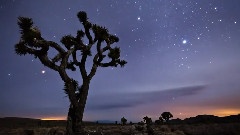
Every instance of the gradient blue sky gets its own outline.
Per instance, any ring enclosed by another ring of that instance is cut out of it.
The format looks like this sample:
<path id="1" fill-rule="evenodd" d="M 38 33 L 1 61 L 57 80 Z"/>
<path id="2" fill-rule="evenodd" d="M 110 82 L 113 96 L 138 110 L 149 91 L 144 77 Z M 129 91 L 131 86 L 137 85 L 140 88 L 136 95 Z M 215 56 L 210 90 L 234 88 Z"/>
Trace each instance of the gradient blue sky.
<path id="1" fill-rule="evenodd" d="M 33 18 L 34 23 L 41 30 L 43 38 L 59 43 L 61 37 L 68 34 L 75 35 L 77 30 L 82 29 L 76 15 L 80 11 L 86 11 L 91 22 L 107 27 L 111 34 L 115 34 L 120 38 L 120 42 L 115 45 L 122 49 L 122 58 L 129 62 L 124 68 L 99 68 L 91 83 L 86 109 L 83 120 L 119 120 L 123 116 L 132 121 L 141 121 L 146 114 L 156 120 L 162 112 L 167 111 L 173 112 L 174 118 L 184 118 L 201 114 L 212 114 L 220 116 L 240 113 L 240 27 L 240 0 L 234 0 L 120 0 L 61 0 L 43 0 L 39 1 L 25 0 L 0 0 L 0 18 L 1 22 L 0 29 L 0 58 L 1 64 L 0 77 L 0 117 L 12 116 L 42 118 L 59 118 L 63 119 L 66 117 L 69 103 L 67 98 L 63 91 L 63 83 L 58 74 L 44 66 L 36 59 L 31 56 L 20 57 L 14 53 L 14 46 L 20 39 L 19 29 L 17 25 L 17 16 L 24 16 Z M 69 72 L 76 79 L 81 81 L 80 74 Z"/>

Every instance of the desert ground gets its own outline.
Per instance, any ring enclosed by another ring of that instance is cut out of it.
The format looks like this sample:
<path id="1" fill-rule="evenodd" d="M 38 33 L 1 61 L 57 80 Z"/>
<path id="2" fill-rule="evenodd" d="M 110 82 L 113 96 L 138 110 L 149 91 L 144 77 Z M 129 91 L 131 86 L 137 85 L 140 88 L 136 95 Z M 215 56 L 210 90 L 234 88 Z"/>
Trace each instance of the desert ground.
<path id="1" fill-rule="evenodd" d="M 208 124 L 166 124 L 154 125 L 154 124 L 150 127 L 153 129 L 153 134 L 156 135 L 239 135 L 240 133 L 240 123 L 210 123 Z M 87 135 L 148 135 L 152 134 L 152 133 L 148 133 L 146 126 L 142 125 L 135 124 L 131 125 L 129 124 L 125 125 L 107 124 L 88 124 L 84 126 L 87 133 Z M 43 125 L 31 126 L 27 127 L 26 125 L 22 127 L 5 127 L 1 125 L 0 126 L 0 135 L 64 135 L 66 130 L 64 125 L 59 126 L 52 124 L 52 125 L 48 123 L 50 125 Z"/>

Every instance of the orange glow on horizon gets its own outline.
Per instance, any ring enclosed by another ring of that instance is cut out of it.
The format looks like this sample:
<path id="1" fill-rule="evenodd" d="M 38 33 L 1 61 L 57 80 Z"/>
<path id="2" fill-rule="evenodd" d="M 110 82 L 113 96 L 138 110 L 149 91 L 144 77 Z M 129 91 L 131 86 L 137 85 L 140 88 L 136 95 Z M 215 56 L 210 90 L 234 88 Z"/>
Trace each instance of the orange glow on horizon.
<path id="1" fill-rule="evenodd" d="M 221 110 L 217 110 L 215 114 L 216 115 L 222 117 L 227 116 L 240 114 L 240 109 L 225 109 L 227 110 L 223 109 Z"/>
<path id="2" fill-rule="evenodd" d="M 61 116 L 57 117 L 53 117 L 55 116 L 51 117 L 45 117 L 40 119 L 43 120 L 66 120 L 66 117 Z"/>
<path id="3" fill-rule="evenodd" d="M 181 115 L 182 115 L 182 118 L 196 117 L 198 115 L 212 115 L 220 117 L 223 117 L 232 115 L 236 115 L 240 114 L 240 110 L 238 109 L 215 109 L 211 110 L 207 110 L 203 111 L 203 109 L 201 113 L 191 112 L 193 113 L 185 113 L 185 116 L 183 112 L 183 114 L 181 114 L 177 115 L 181 118 Z"/>
<path id="4" fill-rule="evenodd" d="M 185 107 L 176 107 L 173 109 L 169 109 L 169 111 L 173 114 L 174 118 L 173 116 L 174 120 L 176 118 L 184 119 L 186 118 L 195 117 L 199 115 L 215 115 L 213 116 L 223 117 L 232 115 L 236 115 L 240 114 L 240 109 L 238 108 L 222 108 L 210 107 L 206 107 L 190 106 L 192 107 L 187 106 Z"/>
<path id="5" fill-rule="evenodd" d="M 240 109 L 226 108 L 214 108 L 208 107 L 210 108 L 199 107 L 193 106 L 195 107 L 177 107 L 173 109 L 169 109 L 169 110 L 173 115 L 173 119 L 179 118 L 183 120 L 183 119 L 192 117 L 196 117 L 198 115 L 212 115 L 220 117 L 223 117 L 232 115 L 236 115 L 240 114 Z M 144 112 L 140 114 L 137 114 L 140 112 L 134 112 L 138 115 L 137 119 L 136 117 L 131 118 L 134 119 L 136 121 L 138 121 L 142 119 L 143 117 L 147 115 L 147 116 L 152 118 L 154 120 L 158 119 L 161 113 L 154 114 L 156 113 L 153 112 L 162 112 L 160 111 L 156 110 L 151 113 Z M 59 115 L 61 116 L 43 116 L 39 118 L 42 120 L 65 120 L 67 119 L 66 117 L 68 116 L 63 116 Z M 94 121 L 102 118 L 97 118 L 87 117 L 85 115 L 85 120 L 88 121 Z M 112 120 L 115 118 L 110 117 L 103 118 L 104 119 L 108 119 Z M 130 115 L 129 117 L 128 115 L 129 119 L 131 119 Z"/>

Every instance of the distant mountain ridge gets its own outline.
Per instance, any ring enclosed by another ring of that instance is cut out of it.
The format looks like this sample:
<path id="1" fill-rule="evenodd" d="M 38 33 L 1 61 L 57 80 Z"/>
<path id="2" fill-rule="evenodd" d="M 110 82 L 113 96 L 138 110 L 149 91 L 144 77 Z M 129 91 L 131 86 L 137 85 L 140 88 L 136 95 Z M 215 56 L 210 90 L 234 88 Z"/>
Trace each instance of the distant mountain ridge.
<path id="1" fill-rule="evenodd" d="M 15 120 L 42 120 L 40 119 L 33 118 L 29 118 L 17 117 L 2 117 L 4 118 L 0 118 L 1 119 Z"/>
<path id="2" fill-rule="evenodd" d="M 39 119 L 29 118 L 13 117 L 3 117 L 5 118 L 0 118 L 0 127 L 14 128 L 23 127 L 38 127 L 42 126 L 45 127 L 49 127 L 57 125 L 63 126 L 66 125 L 66 121 L 62 120 L 46 121 Z"/>
<path id="3" fill-rule="evenodd" d="M 169 121 L 169 123 L 174 124 L 192 124 L 205 123 L 203 124 L 212 123 L 231 123 L 240 122 L 240 114 L 236 115 L 232 115 L 223 117 L 220 117 L 212 115 L 199 115 L 195 117 L 193 117 L 187 118 L 183 120 L 179 119 L 173 119 Z"/>
<path id="4" fill-rule="evenodd" d="M 102 124 L 100 123 L 105 124 L 114 124 L 115 122 L 116 121 L 108 120 L 98 120 L 95 122 Z"/>

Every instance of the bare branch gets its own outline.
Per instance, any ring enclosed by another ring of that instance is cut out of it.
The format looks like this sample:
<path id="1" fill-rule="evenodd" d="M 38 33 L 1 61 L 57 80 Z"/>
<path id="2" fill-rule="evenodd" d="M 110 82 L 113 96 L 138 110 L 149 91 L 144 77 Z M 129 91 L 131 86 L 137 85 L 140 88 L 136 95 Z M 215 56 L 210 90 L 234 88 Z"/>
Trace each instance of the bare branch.
<path id="1" fill-rule="evenodd" d="M 86 78 L 87 78 L 87 73 L 85 65 L 86 61 L 88 55 L 83 53 L 81 61 L 79 66 L 81 74 L 83 79 Z"/>
<path id="2" fill-rule="evenodd" d="M 85 33 L 89 41 L 89 44 L 93 44 L 93 40 L 89 30 L 91 30 L 89 29 L 93 26 L 92 25 L 90 22 L 86 21 L 87 22 L 83 22 L 84 27 L 85 31 Z"/>
<path id="3" fill-rule="evenodd" d="M 94 57 L 93 62 L 93 64 L 90 72 L 88 76 L 88 77 L 90 81 L 95 74 L 97 70 L 98 64 L 98 59 L 99 57 L 97 53 Z"/>
<path id="4" fill-rule="evenodd" d="M 56 43 L 51 41 L 47 41 L 47 44 L 52 47 L 56 49 L 59 53 L 64 54 L 66 52 L 61 46 Z"/>
<path id="5" fill-rule="evenodd" d="M 59 66 L 58 66 L 55 64 L 50 60 L 49 59 L 46 54 L 44 55 L 38 55 L 38 57 L 42 64 L 56 71 L 59 71 Z"/>

